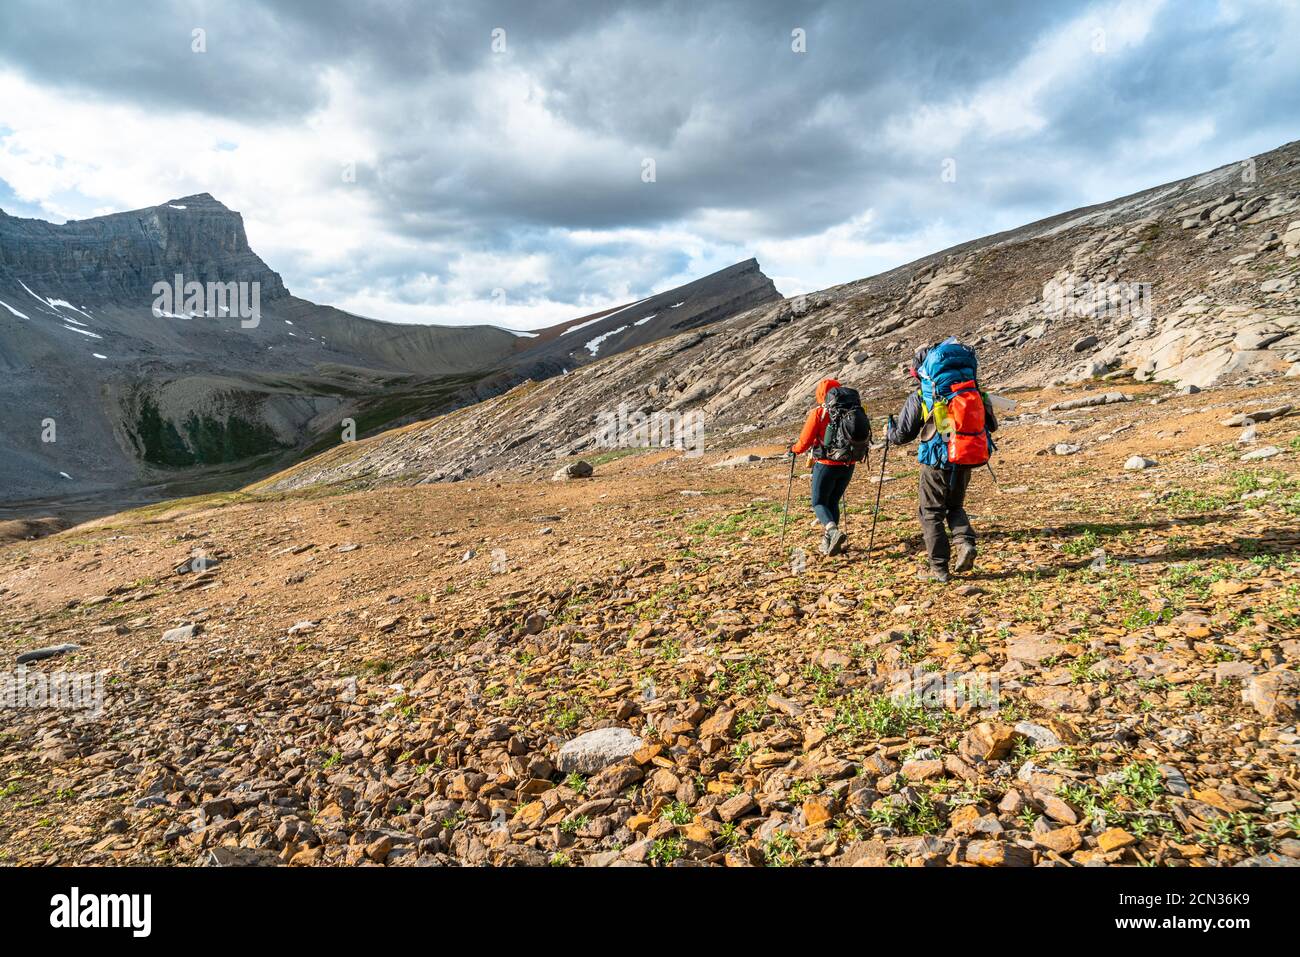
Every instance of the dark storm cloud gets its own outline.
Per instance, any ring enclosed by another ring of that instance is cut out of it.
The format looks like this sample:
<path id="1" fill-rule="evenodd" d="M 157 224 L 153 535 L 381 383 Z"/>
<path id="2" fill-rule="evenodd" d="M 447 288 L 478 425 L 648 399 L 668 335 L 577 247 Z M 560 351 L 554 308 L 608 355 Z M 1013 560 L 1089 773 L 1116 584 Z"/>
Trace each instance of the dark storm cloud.
<path id="1" fill-rule="evenodd" d="M 327 107 L 341 77 L 360 105 L 353 120 L 371 148 L 355 187 L 371 196 L 384 230 L 424 251 L 363 254 L 333 283 L 383 290 L 398 301 L 415 301 L 429 289 L 411 278 L 449 279 L 460 255 L 547 256 L 554 262 L 549 281 L 520 281 L 524 295 L 578 302 L 624 283 L 643 294 L 688 264 L 687 256 L 628 236 L 576 242 L 572 231 L 683 229 L 721 248 L 814 235 L 872 213 L 863 229 L 872 241 L 907 240 L 939 225 L 962 239 L 1187 174 L 1293 137 L 1300 114 L 1296 18 L 1282 3 L 1169 3 L 1147 18 L 1145 4 L 1090 3 L 1079 0 L 932 3 L 795 0 L 465 3 L 247 0 L 122 3 L 7 0 L 0 7 L 0 62 L 37 82 L 109 102 L 237 119 L 270 131 L 307 125 Z M 1079 59 L 1089 24 L 1109 32 L 1106 54 Z M 190 30 L 207 29 L 208 53 L 190 53 Z M 940 182 L 940 163 L 957 160 L 957 182 Z M 791 52 L 793 29 L 806 30 L 807 53 Z M 506 53 L 491 52 L 492 30 L 505 30 Z M 656 161 L 656 183 L 640 181 L 645 158 Z M 1065 33 L 1065 47 L 1044 57 L 1042 46 Z M 1034 89 L 1030 107 L 1013 102 L 1020 87 Z"/>
<path id="2" fill-rule="evenodd" d="M 928 98 L 995 75 L 1022 54 L 1038 33 L 1069 14 L 1071 3 L 1005 3 L 995 18 L 979 2 L 938 6 L 922 17 L 912 3 L 658 3 L 512 4 L 296 2 L 47 3 L 42 0 L 8 0 L 0 9 L 0 58 L 44 84 L 82 89 L 89 95 L 276 123 L 301 119 L 326 103 L 325 71 L 337 68 L 358 79 L 379 115 L 396 103 L 394 123 L 381 126 L 379 188 L 399 223 L 417 233 L 521 222 L 567 228 L 672 222 L 700 208 L 756 209 L 774 231 L 808 232 L 837 221 L 867 168 L 887 168 L 892 160 L 872 142 L 872 127 Z M 546 94 L 546 108 L 578 130 L 625 144 L 626 166 L 554 168 L 528 155 L 469 152 L 459 133 L 501 121 L 467 110 L 467 99 L 447 94 L 491 67 L 490 34 L 505 29 L 510 67 L 526 72 Z M 646 155 L 664 163 L 658 189 L 642 189 L 639 163 Z M 693 116 L 706 125 L 696 143 L 677 139 Z M 791 30 L 807 30 L 808 54 L 791 53 Z M 191 29 L 207 30 L 207 53 L 191 53 Z"/>
<path id="3" fill-rule="evenodd" d="M 79 89 L 91 95 L 241 118 L 284 119 L 304 115 L 325 104 L 324 70 L 335 68 L 367 75 L 381 96 L 387 83 L 395 86 L 470 71 L 481 65 L 491 29 L 507 21 L 536 45 L 598 26 L 608 13 L 617 13 L 618 4 L 552 5 L 527 2 L 484 4 L 414 0 L 381 4 L 340 0 L 64 0 L 6 0 L 0 7 L 0 59 L 47 85 Z M 192 31 L 205 30 L 207 50 L 201 56 L 192 50 Z"/>
<path id="4" fill-rule="evenodd" d="M 1012 3 L 995 19 L 980 4 L 959 4 L 919 18 L 911 4 L 740 4 L 632 5 L 595 23 L 576 18 L 569 33 L 535 41 L 524 26 L 508 26 L 513 62 L 546 91 L 546 109 L 581 131 L 626 147 L 616 160 L 558 168 L 526 155 L 496 153 L 489 142 L 468 157 L 461 127 L 493 122 L 492 116 L 448 116 L 435 86 L 422 91 L 423 116 L 403 107 L 384 137 L 392 145 L 380 191 L 395 212 L 429 206 L 442 212 L 431 224 L 435 233 L 450 208 L 479 224 L 524 222 L 581 229 L 674 222 L 702 209 L 743 210 L 756 214 L 752 225 L 766 235 L 797 235 L 821 230 L 861 209 L 874 184 L 884 185 L 907 161 L 879 140 L 884 123 L 935 97 L 947 95 L 995 76 L 1024 54 L 1040 31 L 1070 14 L 1070 4 Z M 647 157 L 656 161 L 658 182 L 650 189 L 639 180 L 640 162 Z M 798 26 L 807 32 L 808 54 L 791 52 L 791 31 Z"/>
<path id="5" fill-rule="evenodd" d="M 325 91 L 302 32 L 285 29 L 274 12 L 253 3 L 142 2 L 117 3 L 74 0 L 52 4 L 41 0 L 6 0 L 0 7 L 0 63 L 15 67 L 44 85 L 69 89 L 109 101 L 123 100 L 147 106 L 262 118 L 296 117 L 324 103 Z M 206 30 L 207 53 L 192 52 L 192 30 Z M 305 58 L 305 69 L 293 66 Z"/>
<path id="6" fill-rule="evenodd" d="M 1078 158 L 1106 159 L 1147 121 L 1159 121 L 1187 128 L 1211 118 L 1220 139 L 1234 159 L 1244 155 L 1234 149 L 1240 136 L 1277 129 L 1276 146 L 1296 136 L 1300 99 L 1300 41 L 1293 33 L 1294 7 L 1289 25 L 1282 7 L 1261 2 L 1243 5 L 1241 16 L 1214 17 L 1212 4 L 1168 4 L 1157 13 L 1148 44 L 1102 59 L 1086 83 L 1063 84 L 1046 100 L 1052 116 L 1052 147 Z M 1202 15 L 1188 15 L 1194 8 Z"/>

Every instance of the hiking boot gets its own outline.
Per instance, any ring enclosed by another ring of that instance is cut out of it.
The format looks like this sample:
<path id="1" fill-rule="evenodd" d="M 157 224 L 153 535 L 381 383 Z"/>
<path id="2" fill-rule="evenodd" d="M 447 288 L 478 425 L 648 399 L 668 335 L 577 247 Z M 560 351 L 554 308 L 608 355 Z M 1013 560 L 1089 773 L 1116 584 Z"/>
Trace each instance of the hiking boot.
<path id="1" fill-rule="evenodd" d="M 836 527 L 832 526 L 827 532 L 826 541 L 826 555 L 831 556 L 838 555 L 843 551 L 844 545 L 848 536 Z"/>
<path id="2" fill-rule="evenodd" d="M 973 568 L 976 557 L 976 547 L 972 544 L 966 544 L 962 543 L 957 546 L 954 564 L 952 570 L 959 573 L 969 572 Z"/>
<path id="3" fill-rule="evenodd" d="M 949 580 L 949 573 L 947 568 L 931 568 L 920 571 L 917 575 L 918 580 L 924 582 L 947 583 Z"/>
<path id="4" fill-rule="evenodd" d="M 839 534 L 836 524 L 829 524 L 825 527 L 825 531 L 820 546 L 820 550 L 823 555 L 830 555 L 833 537 Z"/>

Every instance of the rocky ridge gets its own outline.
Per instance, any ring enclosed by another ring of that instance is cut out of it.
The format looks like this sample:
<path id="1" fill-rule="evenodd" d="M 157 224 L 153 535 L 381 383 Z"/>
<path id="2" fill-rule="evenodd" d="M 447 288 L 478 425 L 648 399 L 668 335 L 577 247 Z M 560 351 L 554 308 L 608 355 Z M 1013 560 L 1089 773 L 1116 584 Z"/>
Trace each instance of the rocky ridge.
<path id="1" fill-rule="evenodd" d="M 612 357 L 545 382 L 529 382 L 486 403 L 363 443 L 341 447 L 272 479 L 272 488 L 289 489 L 324 483 L 430 482 L 523 469 L 546 473 L 557 458 L 619 452 L 601 445 L 602 419 L 624 405 L 640 415 L 699 413 L 713 444 L 780 424 L 789 432 L 819 379 L 829 374 L 858 387 L 875 412 L 891 411 L 901 381 L 897 371 L 916 345 L 954 334 L 978 349 L 986 383 L 1005 392 L 1049 382 L 1164 381 L 1191 388 L 1300 374 L 1300 145 L 1291 144 L 1251 160 L 957 247 L 880 275 L 743 313 L 734 318 Z"/>

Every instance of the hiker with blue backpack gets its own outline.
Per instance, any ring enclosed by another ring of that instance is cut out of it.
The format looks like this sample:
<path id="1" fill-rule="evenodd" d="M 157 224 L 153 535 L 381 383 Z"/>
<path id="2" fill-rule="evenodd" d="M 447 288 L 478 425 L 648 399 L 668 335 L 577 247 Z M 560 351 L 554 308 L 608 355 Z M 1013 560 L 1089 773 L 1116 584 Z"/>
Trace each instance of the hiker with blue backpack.
<path id="1" fill-rule="evenodd" d="M 976 536 L 964 506 L 972 470 L 987 463 L 997 422 L 988 396 L 980 389 L 977 378 L 977 358 L 971 349 L 950 338 L 934 346 L 917 348 L 909 367 L 909 375 L 918 381 L 918 388 L 908 397 L 897 419 L 888 419 L 888 443 L 902 445 L 919 438 L 918 457 L 920 468 L 918 513 L 930 566 L 917 576 L 925 581 L 948 582 L 951 550 L 949 529 L 957 552 L 950 571 L 967 572 L 972 569 L 976 556 Z"/>

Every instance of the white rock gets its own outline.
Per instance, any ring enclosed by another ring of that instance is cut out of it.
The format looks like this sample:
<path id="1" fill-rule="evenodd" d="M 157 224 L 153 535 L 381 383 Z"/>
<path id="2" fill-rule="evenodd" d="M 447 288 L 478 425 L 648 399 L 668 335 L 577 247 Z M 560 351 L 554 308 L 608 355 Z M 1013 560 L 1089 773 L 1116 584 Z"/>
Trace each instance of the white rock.
<path id="1" fill-rule="evenodd" d="M 568 464 L 562 467 L 553 474 L 552 480 L 559 481 L 587 478 L 591 476 L 594 470 L 590 464 L 585 461 L 580 461 Z"/>
<path id="2" fill-rule="evenodd" d="M 619 727 L 611 727 L 590 731 L 568 741 L 561 747 L 557 759 L 557 766 L 561 773 L 576 772 L 589 775 L 597 773 L 607 766 L 628 759 L 644 745 L 643 740 L 628 729 Z"/>
<path id="3" fill-rule="evenodd" d="M 1136 454 L 1127 460 L 1124 467 L 1127 470 L 1141 470 L 1153 467 L 1157 464 L 1156 461 Z"/>
<path id="4" fill-rule="evenodd" d="M 1015 730 L 1031 740 L 1038 748 L 1054 748 L 1062 745 L 1059 737 L 1049 729 L 1041 725 L 1026 721 L 1021 721 L 1015 725 Z"/>
<path id="5" fill-rule="evenodd" d="M 1282 453 L 1282 449 L 1275 446 L 1266 446 L 1244 454 L 1240 457 L 1240 461 L 1246 462 L 1267 459 Z"/>
<path id="6" fill-rule="evenodd" d="M 761 461 L 761 457 L 754 454 L 745 454 L 747 455 L 736 456 L 728 459 L 716 464 L 716 468 L 733 468 Z"/>

